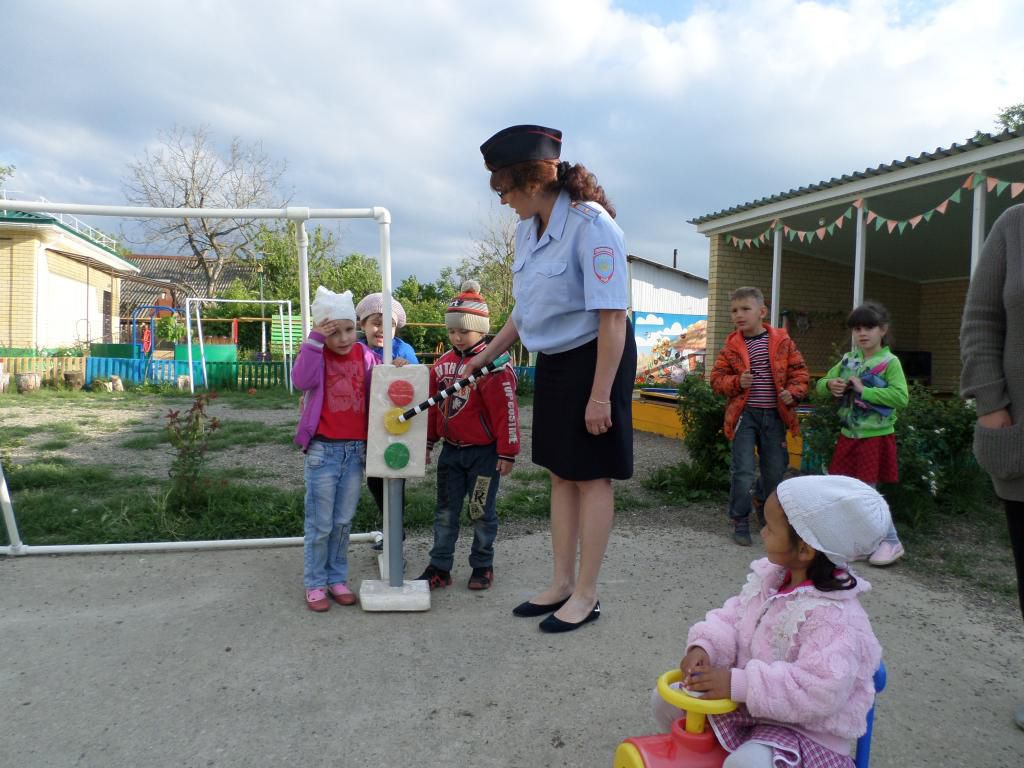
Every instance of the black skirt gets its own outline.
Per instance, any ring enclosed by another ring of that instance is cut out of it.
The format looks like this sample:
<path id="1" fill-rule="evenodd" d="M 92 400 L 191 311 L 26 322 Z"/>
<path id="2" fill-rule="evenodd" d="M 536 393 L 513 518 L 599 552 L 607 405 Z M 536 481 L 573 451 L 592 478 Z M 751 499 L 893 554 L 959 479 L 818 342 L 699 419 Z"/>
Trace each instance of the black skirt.
<path id="1" fill-rule="evenodd" d="M 633 439 L 631 402 L 637 357 L 635 338 L 631 324 L 627 322 L 624 350 L 614 379 L 610 397 L 612 426 L 605 434 L 593 435 L 587 431 L 584 418 L 592 387 L 597 357 L 597 339 L 565 352 L 551 355 L 540 353 L 536 362 L 532 444 L 532 461 L 565 480 L 584 481 L 604 478 L 627 479 L 633 475 Z"/>

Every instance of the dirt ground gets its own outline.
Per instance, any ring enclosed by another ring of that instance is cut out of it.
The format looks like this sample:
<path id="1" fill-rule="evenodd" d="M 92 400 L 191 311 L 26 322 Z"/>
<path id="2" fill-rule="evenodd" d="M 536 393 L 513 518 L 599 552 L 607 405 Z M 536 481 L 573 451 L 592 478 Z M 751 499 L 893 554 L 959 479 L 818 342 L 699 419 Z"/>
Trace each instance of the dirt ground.
<path id="1" fill-rule="evenodd" d="M 0 766 L 452 766 L 608 766 L 621 738 L 651 732 L 647 699 L 656 676 L 679 662 L 686 627 L 739 589 L 758 546 L 746 551 L 728 541 L 716 506 L 668 507 L 650 501 L 619 516 L 600 581 L 603 619 L 577 632 L 553 637 L 538 632 L 537 621 L 512 618 L 510 608 L 542 586 L 551 566 L 545 522 L 505 525 L 497 542 L 496 586 L 484 594 L 466 591 L 468 543 L 461 539 L 453 587 L 433 594 L 430 612 L 382 615 L 338 606 L 321 616 L 302 607 L 300 547 L 172 554 L 0 557 L 0 622 L 5 661 L 0 673 Z M 1024 632 L 1009 600 L 986 599 L 898 564 L 889 570 L 860 569 L 875 588 L 864 600 L 885 651 L 890 686 L 879 698 L 872 766 L 1014 766 L 1024 765 L 1024 733 L 1012 724 L 1012 708 L 1024 698 Z M 93 440 L 58 453 L 160 474 L 159 451 L 128 451 L 120 447 L 129 431 L 159 427 L 165 406 L 103 412 Z M 266 444 L 217 461 L 259 462 L 269 483 L 301 483 L 300 457 Z M 679 457 L 677 441 L 637 434 L 638 475 Z M 377 578 L 375 555 L 364 544 L 352 546 L 352 583 Z M 73 412 L 4 409 L 5 425 L 76 417 Z M 424 534 L 411 534 L 404 548 L 409 572 L 425 563 L 430 542 Z M 294 412 L 225 409 L 222 418 L 285 423 Z"/>

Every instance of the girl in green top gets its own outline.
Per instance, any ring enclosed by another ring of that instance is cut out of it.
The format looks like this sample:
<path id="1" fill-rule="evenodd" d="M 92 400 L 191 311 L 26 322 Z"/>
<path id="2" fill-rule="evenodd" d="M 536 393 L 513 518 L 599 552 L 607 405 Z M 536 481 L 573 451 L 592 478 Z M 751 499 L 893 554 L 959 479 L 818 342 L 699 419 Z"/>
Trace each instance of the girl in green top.
<path id="1" fill-rule="evenodd" d="M 898 481 L 898 467 L 894 427 L 897 409 L 905 407 L 909 400 L 908 389 L 899 359 L 888 348 L 889 313 L 882 305 L 868 301 L 854 309 L 847 319 L 847 326 L 851 329 L 854 346 L 817 384 L 817 391 L 822 394 L 828 392 L 840 400 L 839 411 L 842 428 L 829 468 L 829 474 L 852 476 L 874 487 L 879 483 L 894 483 Z M 899 539 L 894 525 L 890 525 L 886 538 L 869 558 L 869 563 L 876 565 L 890 565 L 904 555 L 905 550 Z"/>

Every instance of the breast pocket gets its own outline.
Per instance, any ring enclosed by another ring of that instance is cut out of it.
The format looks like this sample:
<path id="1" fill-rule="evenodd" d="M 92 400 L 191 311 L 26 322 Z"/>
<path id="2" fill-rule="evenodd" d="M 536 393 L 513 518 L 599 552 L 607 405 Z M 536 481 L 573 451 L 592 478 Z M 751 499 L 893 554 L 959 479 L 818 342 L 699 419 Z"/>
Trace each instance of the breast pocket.
<path id="1" fill-rule="evenodd" d="M 567 262 L 563 261 L 547 261 L 538 264 L 537 269 L 538 274 L 547 278 L 556 278 L 564 273 L 567 267 Z"/>

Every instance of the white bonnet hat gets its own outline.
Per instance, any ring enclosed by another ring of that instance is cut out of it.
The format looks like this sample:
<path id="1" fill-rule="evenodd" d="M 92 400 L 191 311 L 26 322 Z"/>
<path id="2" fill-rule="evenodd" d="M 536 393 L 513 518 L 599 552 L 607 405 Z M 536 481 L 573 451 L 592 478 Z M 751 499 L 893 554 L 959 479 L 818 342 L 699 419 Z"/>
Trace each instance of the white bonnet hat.
<path id="1" fill-rule="evenodd" d="M 356 307 L 356 313 L 360 323 L 367 317 L 373 314 L 383 314 L 383 294 L 379 292 L 369 294 L 362 299 Z M 392 316 L 397 328 L 402 328 L 406 323 L 406 312 L 398 300 L 392 296 L 391 301 Z"/>
<path id="2" fill-rule="evenodd" d="M 351 291 L 346 291 L 342 293 L 335 293 L 322 286 L 318 286 L 311 309 L 314 325 L 319 325 L 325 321 L 347 319 L 355 323 L 356 315 Z"/>
<path id="3" fill-rule="evenodd" d="M 855 478 L 836 475 L 823 476 L 817 475 L 791 478 L 780 483 L 776 490 L 778 499 L 790 524 L 800 538 L 817 551 L 824 553 L 836 566 L 845 567 L 850 561 L 870 554 L 878 547 L 890 527 L 892 515 L 885 500 L 875 489 Z"/>

